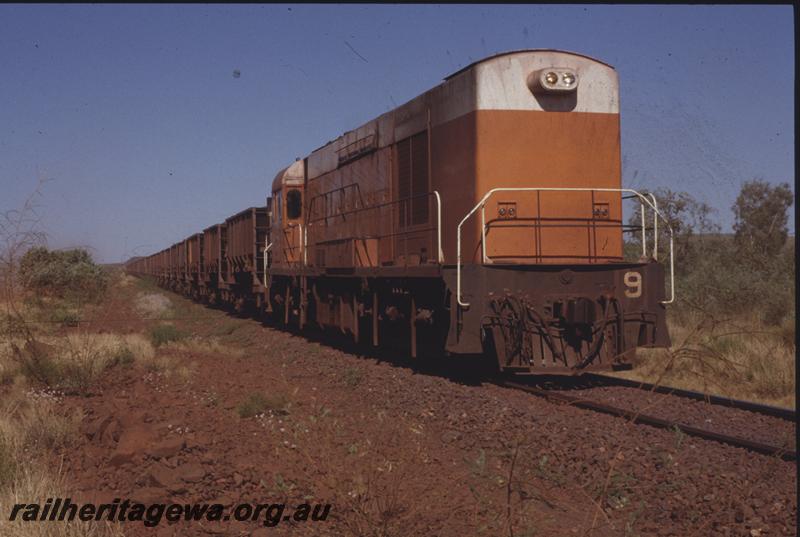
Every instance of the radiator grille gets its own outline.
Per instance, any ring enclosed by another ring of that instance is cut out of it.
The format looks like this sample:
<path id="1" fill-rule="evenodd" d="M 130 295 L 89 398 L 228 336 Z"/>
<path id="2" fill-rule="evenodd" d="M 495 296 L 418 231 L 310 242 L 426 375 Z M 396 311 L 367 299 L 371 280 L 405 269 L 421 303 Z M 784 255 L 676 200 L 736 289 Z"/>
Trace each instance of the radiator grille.
<path id="1" fill-rule="evenodd" d="M 401 227 L 424 224 L 428 222 L 429 214 L 429 199 L 423 195 L 429 193 L 428 160 L 428 139 L 427 130 L 397 143 L 398 181 L 398 199 L 401 200 L 399 222 Z"/>

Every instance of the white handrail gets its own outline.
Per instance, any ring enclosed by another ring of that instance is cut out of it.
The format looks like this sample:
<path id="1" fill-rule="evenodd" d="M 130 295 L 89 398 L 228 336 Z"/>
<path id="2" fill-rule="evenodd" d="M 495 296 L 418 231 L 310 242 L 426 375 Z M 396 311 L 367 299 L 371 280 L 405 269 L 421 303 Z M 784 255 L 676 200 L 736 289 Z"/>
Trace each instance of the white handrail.
<path id="1" fill-rule="evenodd" d="M 442 248 L 442 240 L 441 207 L 441 197 L 438 191 L 431 192 L 435 195 L 437 202 L 437 238 L 438 258 L 438 262 L 443 265 L 444 262 L 444 256 Z"/>
<path id="2" fill-rule="evenodd" d="M 270 237 L 265 237 L 264 260 L 264 271 L 263 284 L 266 289 L 268 286 L 268 267 L 267 263 L 268 255 L 267 255 L 273 244 L 274 243 L 267 243 Z"/>
<path id="3" fill-rule="evenodd" d="M 652 205 L 654 209 L 654 239 L 653 256 L 654 260 L 658 261 L 658 220 L 656 217 L 656 213 L 658 213 L 658 209 L 657 200 L 654 194 L 652 192 L 648 194 L 652 201 Z M 672 233 L 671 228 L 669 233 Z M 642 204 L 642 208 L 644 207 Z"/>
<path id="4" fill-rule="evenodd" d="M 481 230 L 482 236 L 481 245 L 482 263 L 485 264 L 487 263 L 486 247 L 485 248 L 486 238 L 485 210 L 485 203 L 481 207 Z"/>
<path id="5" fill-rule="evenodd" d="M 574 187 L 498 187 L 488 191 L 483 197 L 467 214 L 460 222 L 457 227 L 457 304 L 462 307 L 468 307 L 469 303 L 463 302 L 461 290 L 461 229 L 463 225 L 479 208 L 483 208 L 487 200 L 496 192 L 570 191 L 575 192 L 609 192 L 630 193 L 639 198 L 640 202 L 646 203 L 654 212 L 654 222 L 657 215 L 666 223 L 670 238 L 670 300 L 661 301 L 662 305 L 673 303 L 675 299 L 674 276 L 674 250 L 673 231 L 667 220 L 657 207 L 654 196 L 650 192 L 653 202 L 642 194 L 632 189 L 602 188 Z M 657 231 L 657 223 L 653 227 Z M 654 241 L 656 246 L 658 241 Z"/>
<path id="6" fill-rule="evenodd" d="M 642 257 L 646 259 L 647 253 L 646 227 L 645 225 L 646 219 L 645 208 L 644 204 L 640 204 L 641 216 L 640 221 L 641 219 L 642 235 Z"/>

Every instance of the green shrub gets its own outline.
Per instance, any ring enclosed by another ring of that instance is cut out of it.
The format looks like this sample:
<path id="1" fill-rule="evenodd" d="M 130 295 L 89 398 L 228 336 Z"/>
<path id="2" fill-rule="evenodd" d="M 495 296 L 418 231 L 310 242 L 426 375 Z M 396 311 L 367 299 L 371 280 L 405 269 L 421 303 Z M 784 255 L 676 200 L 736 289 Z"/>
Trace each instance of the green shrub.
<path id="1" fill-rule="evenodd" d="M 794 311 L 795 291 L 795 254 L 794 241 L 788 239 L 787 212 L 793 200 L 789 184 L 773 185 L 757 179 L 744 183 L 733 209 L 735 219 L 734 234 L 723 234 L 719 225 L 714 220 L 715 209 L 687 193 L 661 188 L 654 191 L 660 211 L 668 221 L 674 234 L 676 291 L 677 301 L 670 309 L 670 317 L 681 319 L 699 313 L 720 318 L 742 315 L 756 317 L 767 326 L 780 326 Z M 634 260 L 641 254 L 639 234 L 633 233 L 625 244 L 626 258 Z M 669 233 L 666 226 L 659 225 L 659 259 L 668 260 Z M 640 211 L 634 211 L 628 222 L 636 227 L 640 222 Z"/>
<path id="2" fill-rule="evenodd" d="M 163 324 L 153 327 L 150 331 L 150 336 L 153 343 L 156 347 L 174 341 L 178 341 L 186 337 L 186 334 L 179 330 L 174 325 L 168 324 Z"/>
<path id="3" fill-rule="evenodd" d="M 790 241 L 780 254 L 762 264 L 752 264 L 738 255 L 732 235 L 694 237 L 698 245 L 697 250 L 704 253 L 684 259 L 676 259 L 676 292 L 678 301 L 671 309 L 670 315 L 682 316 L 688 310 L 700 310 L 718 318 L 755 314 L 767 325 L 778 326 L 794 312 L 795 288 L 794 245 Z"/>
<path id="4" fill-rule="evenodd" d="M 252 393 L 236 407 L 240 417 L 247 418 L 255 416 L 269 410 L 276 414 L 288 415 L 289 399 L 283 394 L 273 394 L 268 396 L 256 392 Z"/>
<path id="5" fill-rule="evenodd" d="M 343 378 L 346 385 L 351 388 L 355 388 L 362 382 L 363 378 L 363 373 L 359 368 L 351 367 L 344 370 Z"/>
<path id="6" fill-rule="evenodd" d="M 58 307 L 51 312 L 50 316 L 50 320 L 63 326 L 76 326 L 80 320 L 80 317 L 77 312 L 62 307 Z"/>
<path id="7" fill-rule="evenodd" d="M 108 285 L 108 275 L 104 269 L 93 261 L 89 253 L 82 249 L 76 249 L 61 251 L 51 251 L 43 247 L 37 247 L 29 250 L 20 260 L 19 269 L 20 280 L 26 289 L 47 296 L 90 302 L 99 300 L 104 294 Z"/>
<path id="8" fill-rule="evenodd" d="M 112 358 L 111 363 L 111 367 L 119 365 L 127 367 L 133 364 L 136 358 L 136 357 L 133 351 L 127 347 L 122 347 L 116 352 Z"/>
<path id="9" fill-rule="evenodd" d="M 259 393 L 251 393 L 248 397 L 237 406 L 237 412 L 241 418 L 249 418 L 262 413 L 267 407 L 267 401 L 264 395 Z"/>

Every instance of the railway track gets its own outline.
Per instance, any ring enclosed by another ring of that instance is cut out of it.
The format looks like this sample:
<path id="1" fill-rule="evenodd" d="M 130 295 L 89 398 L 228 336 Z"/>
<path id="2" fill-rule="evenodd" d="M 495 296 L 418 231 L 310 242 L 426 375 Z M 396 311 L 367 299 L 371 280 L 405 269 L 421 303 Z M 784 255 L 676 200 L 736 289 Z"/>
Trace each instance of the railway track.
<path id="1" fill-rule="evenodd" d="M 672 430 L 678 430 L 685 434 L 742 448 L 755 452 L 780 458 L 789 461 L 796 461 L 796 448 L 741 437 L 699 427 L 673 419 L 656 416 L 637 410 L 632 410 L 607 403 L 513 380 L 502 379 L 496 383 L 505 388 L 520 390 L 556 403 L 560 403 L 624 418 L 634 423 Z M 795 411 L 721 397 L 709 396 L 685 390 L 676 390 L 628 381 L 616 385 L 678 396 L 694 400 L 702 400 L 714 405 L 725 406 L 795 422 Z M 598 375 L 591 375 L 590 379 L 601 380 L 610 379 L 611 384 L 620 379 Z"/>
<path id="2" fill-rule="evenodd" d="M 646 391 L 677 396 L 697 401 L 703 401 L 710 404 L 752 412 L 791 421 L 796 421 L 796 411 L 790 409 L 708 394 L 699 392 L 652 384 L 621 378 L 598 374 L 586 374 L 582 376 L 590 381 L 594 380 L 609 385 L 634 388 Z"/>

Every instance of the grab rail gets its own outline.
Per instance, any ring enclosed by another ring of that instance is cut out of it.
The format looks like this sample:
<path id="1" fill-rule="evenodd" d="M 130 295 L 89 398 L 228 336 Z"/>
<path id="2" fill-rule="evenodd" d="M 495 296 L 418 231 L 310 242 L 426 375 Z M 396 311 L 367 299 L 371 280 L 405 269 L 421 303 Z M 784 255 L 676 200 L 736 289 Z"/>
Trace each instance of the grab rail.
<path id="1" fill-rule="evenodd" d="M 485 206 L 488 199 L 497 192 L 531 192 L 548 191 L 571 192 L 610 192 L 629 193 L 638 198 L 642 208 L 642 232 L 643 256 L 647 258 L 646 233 L 646 226 L 644 204 L 648 205 L 653 211 L 654 246 L 652 258 L 657 261 L 657 251 L 658 243 L 657 236 L 658 228 L 657 219 L 661 218 L 667 226 L 670 238 L 670 300 L 661 301 L 662 305 L 673 303 L 675 299 L 674 272 L 674 238 L 673 231 L 668 221 L 658 209 L 656 198 L 652 193 L 647 194 L 650 198 L 632 189 L 599 188 L 563 187 L 498 187 L 488 191 L 460 222 L 457 227 L 457 298 L 458 305 L 467 308 L 470 304 L 462 300 L 461 279 L 461 267 L 462 263 L 461 250 L 461 230 L 464 223 L 480 208 L 482 213 L 481 246 L 481 255 L 482 265 L 487 262 L 485 245 L 486 241 Z"/>
<path id="2" fill-rule="evenodd" d="M 272 248 L 273 244 L 272 242 L 267 243 L 270 237 L 266 237 L 265 239 L 264 258 L 264 271 L 263 284 L 266 289 L 268 286 L 268 270 L 269 268 L 267 263 L 269 250 Z"/>

